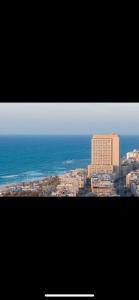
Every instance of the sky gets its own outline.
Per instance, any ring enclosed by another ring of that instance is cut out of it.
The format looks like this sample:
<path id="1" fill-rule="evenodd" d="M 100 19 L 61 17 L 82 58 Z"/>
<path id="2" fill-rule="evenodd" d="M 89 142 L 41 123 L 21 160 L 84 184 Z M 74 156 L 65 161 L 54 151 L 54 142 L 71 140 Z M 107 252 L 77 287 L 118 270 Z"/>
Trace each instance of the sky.
<path id="1" fill-rule="evenodd" d="M 91 135 L 95 133 L 108 133 L 115 132 L 122 135 L 126 135 L 130 134 L 139 135 L 139 103 L 106 103 L 101 103 L 0 103 L 0 134 L 47 134 L 52 135 L 63 134 L 67 135 L 68 134 Z"/>

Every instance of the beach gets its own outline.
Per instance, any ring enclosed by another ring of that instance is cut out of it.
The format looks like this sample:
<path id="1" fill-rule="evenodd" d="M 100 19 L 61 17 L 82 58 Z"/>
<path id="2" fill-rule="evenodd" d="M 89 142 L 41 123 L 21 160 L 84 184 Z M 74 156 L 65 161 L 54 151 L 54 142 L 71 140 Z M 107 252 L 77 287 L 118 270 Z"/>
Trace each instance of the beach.
<path id="1" fill-rule="evenodd" d="M 42 197 L 55 196 L 74 196 L 78 193 L 80 188 L 84 187 L 84 185 L 86 181 L 87 173 L 87 169 L 76 169 L 62 175 L 56 176 L 48 176 L 40 180 L 36 180 L 28 182 L 21 182 L 17 184 L 4 185 L 0 187 L 0 196 L 3 197 L 8 197 L 19 196 L 17 197 L 26 196 L 30 196 L 34 197 L 35 196 L 39 197 L 44 196 Z"/>

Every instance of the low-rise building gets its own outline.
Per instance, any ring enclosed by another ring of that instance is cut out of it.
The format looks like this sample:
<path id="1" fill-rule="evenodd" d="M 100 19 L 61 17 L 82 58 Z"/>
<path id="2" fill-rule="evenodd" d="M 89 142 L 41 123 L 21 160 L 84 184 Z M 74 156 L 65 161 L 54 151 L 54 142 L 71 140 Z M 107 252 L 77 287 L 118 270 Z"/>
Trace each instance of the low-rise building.
<path id="1" fill-rule="evenodd" d="M 135 160 L 139 162 L 139 150 L 136 150 L 136 149 L 132 151 L 127 153 L 127 159 L 132 158 L 137 159 Z"/>
<path id="2" fill-rule="evenodd" d="M 136 197 L 139 197 L 139 170 L 135 170 L 137 171 L 133 171 L 128 174 L 127 173 L 126 180 L 126 187 L 129 191 L 130 189 L 131 194 Z"/>
<path id="3" fill-rule="evenodd" d="M 52 196 L 56 195 L 57 196 L 66 196 L 70 197 L 71 196 L 75 197 L 78 194 L 79 190 L 79 189 L 84 188 L 86 182 L 87 174 L 87 170 L 85 169 L 77 169 L 73 170 L 60 176 L 59 175 L 60 182 L 57 186 L 56 191 L 54 194 L 52 192 Z"/>
<path id="4" fill-rule="evenodd" d="M 103 196 L 109 196 L 116 195 L 116 191 L 114 185 L 113 177 L 112 174 L 108 174 L 103 173 L 105 174 L 94 174 L 91 179 L 91 189 L 93 194 L 100 197 Z"/>

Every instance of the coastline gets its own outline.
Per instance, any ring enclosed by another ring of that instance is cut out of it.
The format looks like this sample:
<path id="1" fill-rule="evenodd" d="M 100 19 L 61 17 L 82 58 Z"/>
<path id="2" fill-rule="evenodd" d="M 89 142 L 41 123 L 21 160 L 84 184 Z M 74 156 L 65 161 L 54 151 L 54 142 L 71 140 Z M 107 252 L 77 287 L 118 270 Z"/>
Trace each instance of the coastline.
<path id="1" fill-rule="evenodd" d="M 44 181 L 48 179 L 51 179 L 53 177 L 57 177 L 61 175 L 57 175 L 55 176 L 52 175 L 48 176 L 42 177 L 42 179 L 38 178 L 37 180 L 37 177 L 34 181 L 34 179 L 32 180 L 24 181 L 13 183 L 4 184 L 0 185 L 0 192 L 1 190 L 1 189 L 10 188 L 10 187 L 14 187 L 22 185 L 32 184 L 38 182 Z"/>
<path id="2" fill-rule="evenodd" d="M 66 172 L 63 174 L 47 176 L 43 177 L 43 178 L 30 181 L 3 185 L 0 188 L 0 197 L 19 196 L 17 197 L 24 196 L 35 196 L 39 197 L 46 196 L 46 197 L 58 195 L 63 196 L 63 195 L 68 196 L 76 196 L 76 194 L 79 190 L 79 188 L 84 186 L 87 170 L 86 168 L 76 168 Z"/>
<path id="3" fill-rule="evenodd" d="M 0 185 L 0 192 L 2 192 L 11 188 L 11 189 L 13 188 L 24 187 L 30 185 L 38 184 L 39 185 L 44 182 L 45 183 L 46 181 L 50 181 L 52 179 L 56 178 L 60 178 L 60 176 L 67 174 L 72 171 L 75 171 L 72 169 L 68 171 L 61 174 L 55 175 L 50 175 L 40 178 L 42 179 L 38 178 L 37 180 L 37 178 L 32 180 L 24 181 L 13 183 L 5 184 Z"/>
<path id="4" fill-rule="evenodd" d="M 48 181 L 52 179 L 53 178 L 59 178 L 63 175 L 65 175 L 71 172 L 76 170 L 77 169 L 84 169 L 84 171 L 87 167 L 87 166 L 83 168 L 80 168 L 80 167 L 64 171 L 57 174 L 42 176 L 44 177 L 39 177 L 35 179 L 31 179 L 17 182 L 2 184 L 0 184 L 0 192 L 2 192 L 11 188 L 12 190 L 12 188 L 21 187 L 21 186 L 23 187 L 28 185 L 32 185 L 36 183 L 41 184 L 44 180 L 44 182 L 48 180 Z M 121 161 L 125 160 L 124 159 L 124 156 L 122 156 Z"/>
<path id="5" fill-rule="evenodd" d="M 2 188 L 3 189 L 17 186 L 31 184 L 38 182 L 39 182 L 43 181 L 48 180 L 55 177 L 59 177 L 68 173 L 77 169 L 76 167 L 75 169 L 65 170 L 67 171 L 60 172 L 57 174 L 54 173 L 53 175 L 48 175 L 41 177 L 39 177 L 35 179 L 26 180 L 22 181 L 4 184 L 0 184 L 0 192 Z M 81 168 L 84 169 L 86 168 Z"/>
<path id="6" fill-rule="evenodd" d="M 51 175 L 47 175 L 42 177 L 35 178 L 37 179 L 32 179 L 21 181 L 14 182 L 12 183 L 0 184 L 0 190 L 7 187 L 7 188 L 10 187 L 11 187 L 19 185 L 30 184 L 34 182 L 38 182 L 40 181 L 49 179 L 54 177 L 58 177 L 65 174 L 66 173 L 70 172 L 71 171 L 72 171 L 72 169 L 70 170 L 65 172 L 54 175 L 55 174 Z"/>

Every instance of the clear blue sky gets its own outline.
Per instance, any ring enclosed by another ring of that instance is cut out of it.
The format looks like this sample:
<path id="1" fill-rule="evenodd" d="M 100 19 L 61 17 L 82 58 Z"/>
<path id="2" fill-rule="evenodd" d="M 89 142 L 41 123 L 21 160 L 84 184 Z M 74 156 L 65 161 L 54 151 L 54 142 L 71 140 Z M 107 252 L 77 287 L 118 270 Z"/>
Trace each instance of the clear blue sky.
<path id="1" fill-rule="evenodd" d="M 139 103 L 0 103 L 0 134 L 86 134 L 103 133 L 116 132 L 120 134 L 139 134 Z"/>

